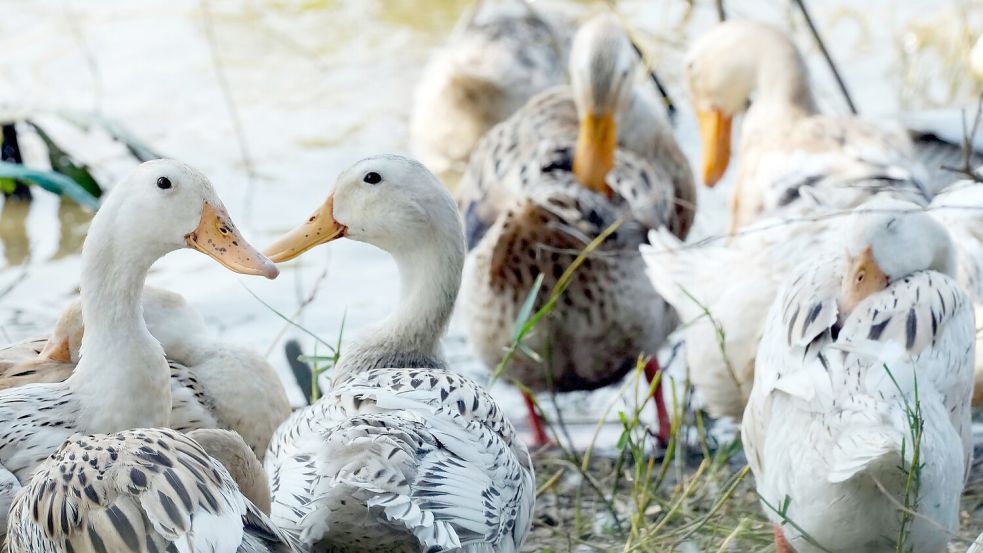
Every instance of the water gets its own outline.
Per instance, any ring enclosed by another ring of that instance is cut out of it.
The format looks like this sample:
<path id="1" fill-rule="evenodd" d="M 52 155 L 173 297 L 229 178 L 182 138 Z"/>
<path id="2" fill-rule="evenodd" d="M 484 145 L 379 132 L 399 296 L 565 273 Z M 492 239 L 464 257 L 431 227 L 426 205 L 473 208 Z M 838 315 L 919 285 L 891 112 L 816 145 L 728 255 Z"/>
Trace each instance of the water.
<path id="1" fill-rule="evenodd" d="M 407 153 L 407 124 L 415 82 L 430 52 L 442 41 L 469 0 L 231 0 L 211 2 L 149 0 L 138 3 L 62 1 L 0 0 L 0 113 L 25 109 L 95 111 L 120 122 L 161 153 L 194 165 L 210 176 L 246 237 L 260 247 L 303 220 L 327 195 L 336 174 L 359 158 L 382 152 Z M 203 313 L 216 335 L 260 350 L 286 376 L 282 338 L 299 336 L 308 352 L 314 343 L 283 323 L 247 291 L 247 287 L 283 313 L 292 314 L 317 285 L 317 293 L 297 321 L 332 343 L 345 317 L 347 334 L 383 316 L 398 296 L 398 281 L 393 262 L 376 248 L 344 240 L 318 249 L 286 267 L 276 282 L 233 275 L 197 252 L 177 252 L 156 264 L 148 283 L 180 292 Z M 815 16 L 862 112 L 886 116 L 898 110 L 964 102 L 978 84 L 964 78 L 953 85 L 945 79 L 962 74 L 963 59 L 949 55 L 982 28 L 983 10 L 979 3 L 953 2 L 942 8 L 928 0 L 908 2 L 870 1 L 861 7 L 840 1 L 812 3 Z M 78 254 L 88 215 L 40 191 L 31 205 L 3 204 L 0 220 L 0 343 L 47 332 L 65 302 L 78 291 Z M 681 59 L 688 38 L 709 27 L 715 18 L 711 2 L 699 2 L 691 11 L 683 0 L 618 2 L 618 8 L 637 28 L 642 45 L 649 50 L 680 109 L 677 135 L 688 155 L 697 160 L 695 124 L 685 100 Z M 731 15 L 753 16 L 796 29 L 796 40 L 805 52 L 824 108 L 844 113 L 844 103 L 796 12 L 763 1 L 725 2 Z M 99 133 L 83 133 L 49 115 L 39 120 L 110 183 L 132 166 L 120 146 Z M 701 190 L 697 236 L 722 229 L 722 206 L 729 191 L 726 182 L 711 191 Z M 480 377 L 484 372 L 470 352 L 460 321 L 455 320 L 445 344 L 454 365 Z M 562 398 L 571 413 L 596 413 L 615 398 L 612 389 Z M 520 424 L 524 410 L 515 390 L 500 384 L 493 391 Z M 33 166 L 46 165 L 36 139 L 25 138 L 23 145 Z M 238 142 L 233 110 L 241 123 L 248 163 Z M 563 9 L 584 12 L 589 3 L 563 3 Z M 301 399 L 287 376 L 293 401 Z M 578 436 L 589 438 L 589 419 Z M 227 97 L 216 64 L 227 82 Z"/>

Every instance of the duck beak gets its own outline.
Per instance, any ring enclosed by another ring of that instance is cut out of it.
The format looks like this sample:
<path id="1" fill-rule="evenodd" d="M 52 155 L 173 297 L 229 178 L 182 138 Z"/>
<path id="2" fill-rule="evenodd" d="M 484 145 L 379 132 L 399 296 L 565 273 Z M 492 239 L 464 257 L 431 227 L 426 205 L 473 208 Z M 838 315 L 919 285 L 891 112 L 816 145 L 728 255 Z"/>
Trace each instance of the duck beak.
<path id="1" fill-rule="evenodd" d="M 227 268 L 238 273 L 264 276 L 269 279 L 274 279 L 280 273 L 274 264 L 244 239 L 223 207 L 215 207 L 205 201 L 199 224 L 196 229 L 185 237 L 188 246 L 213 258 Z"/>
<path id="2" fill-rule="evenodd" d="M 609 111 L 599 115 L 589 113 L 581 119 L 575 154 L 573 162 L 573 173 L 582 184 L 593 191 L 612 197 L 614 193 L 605 180 L 607 175 L 614 165 L 614 157 L 617 140 L 617 128 L 613 113 Z"/>
<path id="3" fill-rule="evenodd" d="M 870 295 L 886 288 L 889 283 L 889 277 L 881 270 L 873 256 L 871 247 L 867 246 L 860 255 L 853 259 L 851 269 L 844 278 L 841 291 L 842 301 L 842 307 L 845 314 L 849 314 L 858 304 Z"/>
<path id="4" fill-rule="evenodd" d="M 60 339 L 55 336 L 51 336 L 47 341 L 44 347 L 37 357 L 41 360 L 48 360 L 68 363 L 71 362 L 71 356 L 69 340 L 67 336 L 60 338 Z"/>
<path id="5" fill-rule="evenodd" d="M 703 162 L 703 182 L 708 187 L 712 187 L 718 182 L 725 172 L 729 162 L 730 154 L 731 128 L 732 118 L 715 109 L 696 111 L 701 135 Z"/>
<path id="6" fill-rule="evenodd" d="M 306 222 L 286 234 L 266 249 L 265 253 L 275 264 L 291 260 L 314 247 L 334 240 L 344 236 L 348 229 L 336 221 L 333 215 L 333 203 L 334 197 L 333 192 Z"/>

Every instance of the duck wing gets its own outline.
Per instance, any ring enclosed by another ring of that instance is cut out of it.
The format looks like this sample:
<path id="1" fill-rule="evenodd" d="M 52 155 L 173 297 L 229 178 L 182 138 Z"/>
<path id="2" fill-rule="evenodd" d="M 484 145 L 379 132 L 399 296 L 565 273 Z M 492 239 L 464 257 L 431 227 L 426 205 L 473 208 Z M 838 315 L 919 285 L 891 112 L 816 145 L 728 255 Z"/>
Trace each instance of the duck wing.
<path id="1" fill-rule="evenodd" d="M 162 551 L 290 551 L 286 540 L 239 492 L 235 482 L 221 463 L 209 457 L 193 439 L 170 429 L 142 429 L 106 435 L 74 435 L 39 467 L 30 482 L 17 497 L 10 513 L 9 547 L 11 552 L 69 552 L 127 551 L 143 553 Z M 254 545 L 277 542 L 275 547 L 239 549 L 244 542 Z"/>

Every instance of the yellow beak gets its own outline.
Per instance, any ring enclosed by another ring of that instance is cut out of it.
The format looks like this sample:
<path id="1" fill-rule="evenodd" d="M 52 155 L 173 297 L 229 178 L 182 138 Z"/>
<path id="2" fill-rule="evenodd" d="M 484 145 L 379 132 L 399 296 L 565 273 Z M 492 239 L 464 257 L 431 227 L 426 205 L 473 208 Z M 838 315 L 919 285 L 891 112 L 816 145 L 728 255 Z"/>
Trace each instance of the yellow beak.
<path id="1" fill-rule="evenodd" d="M 345 235 L 347 229 L 335 220 L 333 214 L 333 193 L 325 201 L 313 215 L 304 223 L 282 237 L 266 249 L 265 253 L 274 263 L 281 263 L 292 259 L 318 245 L 329 242 Z"/>
<path id="2" fill-rule="evenodd" d="M 599 116 L 589 113 L 581 119 L 573 165 L 573 173 L 582 184 L 588 188 L 609 197 L 613 196 L 614 192 L 607 184 L 606 177 L 609 171 L 613 168 L 617 139 L 617 130 L 615 120 L 612 112 L 607 112 Z"/>
<path id="3" fill-rule="evenodd" d="M 886 288 L 889 283 L 889 277 L 881 270 L 873 256 L 871 247 L 867 246 L 853 261 L 852 267 L 843 280 L 841 293 L 842 299 L 842 310 L 848 315 L 859 303 L 872 294 Z"/>
<path id="4" fill-rule="evenodd" d="M 223 208 L 217 208 L 206 202 L 203 208 L 200 221 L 196 229 L 185 237 L 188 246 L 211 257 L 230 270 L 243 274 L 260 275 L 273 280 L 280 273 L 274 264 L 244 239 Z"/>
<path id="5" fill-rule="evenodd" d="M 703 182 L 708 187 L 712 187 L 720 180 L 727 168 L 730 156 L 731 128 L 732 118 L 715 109 L 709 110 L 697 110 L 697 116 L 701 135 L 703 162 Z"/>

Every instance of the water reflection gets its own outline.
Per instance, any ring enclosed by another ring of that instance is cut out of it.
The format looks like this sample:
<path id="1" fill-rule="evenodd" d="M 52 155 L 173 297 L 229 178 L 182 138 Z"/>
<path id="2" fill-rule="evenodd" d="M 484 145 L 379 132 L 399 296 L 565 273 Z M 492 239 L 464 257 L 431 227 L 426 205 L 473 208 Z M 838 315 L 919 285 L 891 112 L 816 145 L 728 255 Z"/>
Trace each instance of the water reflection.
<path id="1" fill-rule="evenodd" d="M 93 216 L 92 212 L 70 201 L 62 201 L 58 210 L 58 218 L 60 222 L 60 235 L 57 250 L 51 259 L 55 260 L 77 254 L 81 249 L 88 226 Z"/>
<path id="2" fill-rule="evenodd" d="M 7 266 L 19 266 L 29 260 L 30 254 L 29 238 L 27 231 L 26 220 L 32 205 L 31 201 L 7 198 L 0 209 L 0 243 L 3 247 L 3 253 Z"/>

